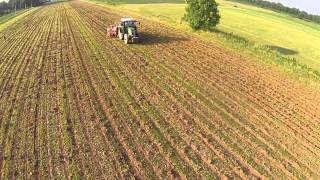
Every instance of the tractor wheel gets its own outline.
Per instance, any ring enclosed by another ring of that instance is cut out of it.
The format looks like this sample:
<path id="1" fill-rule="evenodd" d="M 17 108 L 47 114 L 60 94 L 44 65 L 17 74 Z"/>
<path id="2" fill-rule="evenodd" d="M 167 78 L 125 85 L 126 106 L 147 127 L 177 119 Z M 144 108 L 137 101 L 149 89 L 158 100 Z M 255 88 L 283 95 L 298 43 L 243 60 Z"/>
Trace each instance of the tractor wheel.
<path id="1" fill-rule="evenodd" d="M 124 43 L 127 44 L 129 43 L 129 39 L 127 34 L 125 34 L 124 37 Z"/>
<path id="2" fill-rule="evenodd" d="M 122 40 L 124 39 L 122 38 L 124 38 L 122 33 L 119 32 L 118 35 L 119 39 Z"/>

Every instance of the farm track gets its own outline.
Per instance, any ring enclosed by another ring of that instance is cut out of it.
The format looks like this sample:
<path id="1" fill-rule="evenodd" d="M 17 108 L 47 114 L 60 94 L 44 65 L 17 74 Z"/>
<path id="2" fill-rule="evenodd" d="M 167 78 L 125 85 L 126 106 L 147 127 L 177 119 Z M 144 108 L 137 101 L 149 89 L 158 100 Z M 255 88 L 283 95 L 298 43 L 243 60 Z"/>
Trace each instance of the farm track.
<path id="1" fill-rule="evenodd" d="M 79 1 L 44 6 L 4 30 L 8 38 L 0 43 L 0 120 L 1 126 L 0 145 L 0 179 L 32 178 L 37 179 L 94 179 L 125 179 L 130 178 L 147 179 L 193 179 L 226 177 L 240 179 L 257 179 L 265 177 L 299 179 L 320 178 L 320 97 L 297 82 L 252 61 L 211 44 L 188 36 L 177 30 L 149 21 L 142 19 L 141 33 L 143 40 L 141 44 L 127 45 L 116 39 L 107 39 L 105 35 L 106 25 L 118 21 L 121 16 L 113 10 Z"/>

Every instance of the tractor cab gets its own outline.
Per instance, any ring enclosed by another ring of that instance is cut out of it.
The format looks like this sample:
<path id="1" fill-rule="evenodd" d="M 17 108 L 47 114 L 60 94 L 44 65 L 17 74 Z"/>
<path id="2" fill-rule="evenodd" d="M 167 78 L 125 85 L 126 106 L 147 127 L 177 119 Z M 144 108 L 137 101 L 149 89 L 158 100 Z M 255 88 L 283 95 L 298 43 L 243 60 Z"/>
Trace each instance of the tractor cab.
<path id="1" fill-rule="evenodd" d="M 121 20 L 121 24 L 125 27 L 136 27 L 136 23 L 137 21 L 131 18 L 122 18 Z"/>
<path id="2" fill-rule="evenodd" d="M 137 29 L 137 25 L 139 22 L 131 18 L 121 18 L 120 25 L 119 23 L 118 30 L 118 35 L 119 39 L 124 40 L 124 41 L 126 44 L 130 43 L 134 43 L 139 42 L 140 37 L 139 36 Z"/>

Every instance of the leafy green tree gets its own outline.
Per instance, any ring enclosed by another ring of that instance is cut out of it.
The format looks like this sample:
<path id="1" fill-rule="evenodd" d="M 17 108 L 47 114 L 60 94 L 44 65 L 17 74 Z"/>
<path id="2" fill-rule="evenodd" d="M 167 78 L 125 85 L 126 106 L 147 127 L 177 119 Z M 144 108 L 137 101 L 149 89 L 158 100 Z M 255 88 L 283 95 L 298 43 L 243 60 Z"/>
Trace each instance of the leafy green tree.
<path id="1" fill-rule="evenodd" d="M 197 30 L 201 30 L 199 29 L 205 30 L 209 30 L 213 28 L 219 23 L 220 17 L 218 9 L 218 4 L 214 1 L 216 0 L 186 0 L 187 5 L 186 10 L 186 12 L 183 19 L 190 25 L 192 29 Z"/>

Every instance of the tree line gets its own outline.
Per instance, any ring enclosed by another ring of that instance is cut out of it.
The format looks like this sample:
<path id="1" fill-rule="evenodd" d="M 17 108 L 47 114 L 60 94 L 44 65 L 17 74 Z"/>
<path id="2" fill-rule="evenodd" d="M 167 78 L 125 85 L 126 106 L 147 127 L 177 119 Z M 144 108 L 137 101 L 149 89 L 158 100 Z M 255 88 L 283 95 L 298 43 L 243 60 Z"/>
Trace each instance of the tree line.
<path id="1" fill-rule="evenodd" d="M 1 16 L 8 13 L 13 12 L 16 10 L 20 9 L 27 8 L 40 5 L 40 4 L 44 2 L 41 0 L 9 0 L 9 2 L 0 2 L 0 16 Z"/>
<path id="2" fill-rule="evenodd" d="M 294 8 L 287 7 L 280 3 L 273 2 L 262 0 L 230 0 L 233 1 L 245 3 L 246 3 L 260 7 L 265 8 L 279 12 L 285 13 L 293 16 L 297 18 L 318 23 L 320 24 L 320 16 L 307 13 L 307 12 Z"/>

